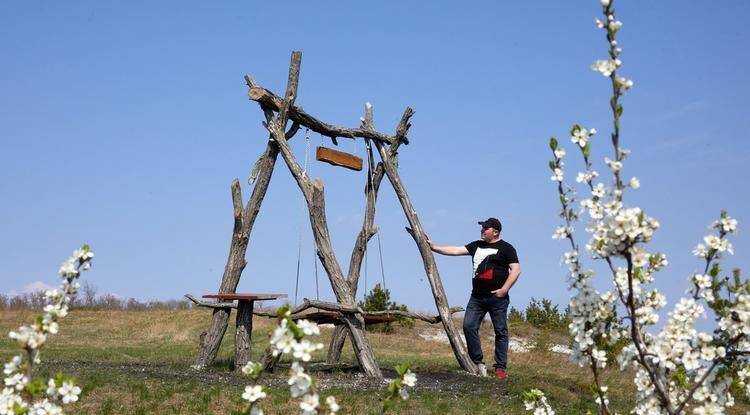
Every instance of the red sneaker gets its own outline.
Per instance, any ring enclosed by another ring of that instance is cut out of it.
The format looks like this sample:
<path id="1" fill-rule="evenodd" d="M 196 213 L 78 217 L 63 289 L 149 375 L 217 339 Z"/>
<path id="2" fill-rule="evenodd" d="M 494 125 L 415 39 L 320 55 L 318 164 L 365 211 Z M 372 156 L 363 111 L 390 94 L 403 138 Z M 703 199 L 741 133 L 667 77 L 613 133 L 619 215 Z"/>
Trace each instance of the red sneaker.
<path id="1" fill-rule="evenodd" d="M 502 380 L 506 380 L 508 379 L 508 375 L 506 373 L 505 369 L 499 368 L 495 370 L 495 377 Z"/>

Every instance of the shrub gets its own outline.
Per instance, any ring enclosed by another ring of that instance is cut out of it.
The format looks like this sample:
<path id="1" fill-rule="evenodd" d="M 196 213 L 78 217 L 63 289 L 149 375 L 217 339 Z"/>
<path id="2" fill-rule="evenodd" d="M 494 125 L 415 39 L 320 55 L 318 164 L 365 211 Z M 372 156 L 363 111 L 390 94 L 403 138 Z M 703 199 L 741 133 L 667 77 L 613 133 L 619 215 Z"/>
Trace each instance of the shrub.
<path id="1" fill-rule="evenodd" d="M 357 304 L 365 311 L 386 311 L 393 310 L 408 311 L 408 307 L 390 300 L 390 290 L 382 288 L 378 282 L 369 293 L 365 295 L 364 301 Z M 379 331 L 387 333 L 393 332 L 393 327 L 391 322 L 380 324 L 367 326 L 366 329 L 372 331 Z M 398 324 L 404 327 L 413 327 L 414 323 L 411 319 L 405 318 L 397 318 Z"/>

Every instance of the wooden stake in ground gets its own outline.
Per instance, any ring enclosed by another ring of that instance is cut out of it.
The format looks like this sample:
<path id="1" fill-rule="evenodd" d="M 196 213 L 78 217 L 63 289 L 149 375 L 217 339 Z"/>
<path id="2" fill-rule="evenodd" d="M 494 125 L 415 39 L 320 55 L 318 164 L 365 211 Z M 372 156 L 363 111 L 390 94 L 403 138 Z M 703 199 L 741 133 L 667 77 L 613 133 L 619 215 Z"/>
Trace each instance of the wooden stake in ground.
<path id="1" fill-rule="evenodd" d="M 241 189 L 238 179 L 234 180 L 231 187 L 232 200 L 234 209 L 234 222 L 229 253 L 221 283 L 219 289 L 219 293 L 235 293 L 243 270 L 247 263 L 245 257 L 253 224 L 259 212 L 264 197 L 268 188 L 278 154 L 278 146 L 273 142 L 269 141 L 265 151 L 255 164 L 251 178 L 255 185 L 248 203 L 243 210 Z M 231 308 L 215 308 L 208 328 L 200 337 L 199 351 L 194 364 L 197 368 L 204 367 L 212 363 L 216 356 L 226 331 L 230 315 Z M 286 134 L 289 139 L 298 131 L 300 125 L 295 123 Z M 246 78 L 249 87 L 255 86 L 251 78 Z M 269 116 L 270 110 L 265 115 Z"/>
<path id="2" fill-rule="evenodd" d="M 319 258 L 329 277 L 337 302 L 343 305 L 354 305 L 354 298 L 337 261 L 332 246 L 325 211 L 323 182 L 317 179 L 313 183 L 303 170 L 290 148 L 285 137 L 284 130 L 290 110 L 296 97 L 301 59 L 301 52 L 294 51 L 292 55 L 286 92 L 284 101 L 278 115 L 267 122 L 267 127 L 278 145 L 283 158 L 301 190 L 307 204 L 310 220 Z M 382 379 L 382 374 L 375 361 L 374 354 L 364 331 L 364 321 L 360 313 L 345 313 L 344 322 L 349 329 L 355 349 L 355 354 L 363 370 L 368 377 Z"/>

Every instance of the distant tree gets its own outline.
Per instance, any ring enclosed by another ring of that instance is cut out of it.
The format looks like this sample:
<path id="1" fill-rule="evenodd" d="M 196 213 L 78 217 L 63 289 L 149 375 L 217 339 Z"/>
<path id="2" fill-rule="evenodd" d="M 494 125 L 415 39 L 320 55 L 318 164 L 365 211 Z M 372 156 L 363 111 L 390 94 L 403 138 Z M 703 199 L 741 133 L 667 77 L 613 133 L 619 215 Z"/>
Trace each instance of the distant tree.
<path id="1" fill-rule="evenodd" d="M 96 305 L 96 301 L 97 289 L 95 285 L 87 280 L 82 284 L 81 290 L 83 306 L 88 307 L 93 307 Z"/>
<path id="2" fill-rule="evenodd" d="M 408 311 L 408 307 L 390 300 L 390 291 L 387 289 L 383 289 L 378 282 L 369 293 L 365 295 L 364 302 L 360 301 L 357 305 L 365 311 L 382 311 L 395 310 Z M 387 333 L 391 333 L 393 330 L 392 324 L 389 322 L 376 326 L 368 326 L 366 330 L 372 330 L 381 331 Z M 401 326 L 408 327 L 413 327 L 414 323 L 412 320 L 404 318 L 399 318 L 398 321 Z"/>

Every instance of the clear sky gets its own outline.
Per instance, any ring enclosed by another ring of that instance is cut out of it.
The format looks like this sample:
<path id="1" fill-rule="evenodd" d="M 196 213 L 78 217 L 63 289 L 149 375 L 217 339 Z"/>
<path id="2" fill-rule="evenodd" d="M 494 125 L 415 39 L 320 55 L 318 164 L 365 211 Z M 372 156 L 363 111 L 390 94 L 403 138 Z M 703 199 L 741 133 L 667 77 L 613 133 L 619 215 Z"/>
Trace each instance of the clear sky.
<path id="1" fill-rule="evenodd" d="M 612 152 L 609 142 L 608 81 L 588 68 L 595 59 L 605 57 L 606 41 L 592 20 L 600 15 L 599 1 L 348 2 L 242 2 L 155 1 L 0 2 L 0 196 L 0 293 L 20 293 L 34 283 L 55 284 L 58 265 L 79 245 L 89 242 L 96 254 L 93 270 L 85 275 L 103 292 L 146 300 L 180 298 L 184 293 L 202 294 L 217 291 L 226 259 L 232 227 L 230 182 L 239 177 L 247 199 L 249 169 L 267 144 L 260 108 L 246 98 L 243 74 L 282 95 L 292 49 L 303 52 L 298 104 L 320 119 L 337 125 L 357 126 L 367 100 L 374 104 L 376 128 L 391 134 L 406 105 L 415 108 L 409 144 L 400 151 L 400 172 L 427 233 L 439 244 L 463 244 L 479 237 L 478 220 L 497 215 L 504 223 L 503 238 L 516 246 L 524 273 L 511 294 L 513 306 L 524 306 L 531 296 L 566 303 L 568 295 L 560 257 L 566 246 L 550 238 L 557 223 L 557 195 L 547 167 L 549 137 L 555 135 L 569 148 L 569 178 L 580 168 L 567 133 L 574 122 L 599 129 L 592 152 L 598 163 Z M 635 87 L 623 101 L 622 144 L 633 152 L 624 169 L 624 177 L 638 176 L 643 187 L 627 197 L 662 223 L 651 247 L 667 254 L 671 265 L 657 277 L 671 301 L 687 289 L 687 276 L 702 267 L 691 251 L 723 208 L 740 221 L 740 232 L 726 266 L 749 269 L 747 147 L 749 94 L 746 16 L 750 11 L 747 1 L 691 2 L 620 1 L 622 74 L 635 81 Z M 237 291 L 294 293 L 298 240 L 302 236 L 300 297 L 316 297 L 312 241 L 299 190 L 280 158 L 252 235 L 247 266 Z M 375 220 L 381 231 L 386 284 L 394 300 L 420 310 L 435 310 L 416 245 L 403 230 L 406 220 L 391 187 L 384 182 Z M 362 220 L 366 175 L 314 162 L 309 169 L 326 183 L 328 216 L 334 246 L 344 269 Z M 465 305 L 471 287 L 469 257 L 437 257 L 439 268 L 451 305 Z M 371 244 L 367 288 L 381 278 L 376 244 Z M 342 138 L 340 148 L 364 156 L 363 146 Z M 321 273 L 321 298 L 333 299 L 328 279 Z M 299 157 L 304 158 L 304 141 L 299 134 L 291 144 Z M 313 133 L 312 146 L 321 145 L 321 138 Z"/>

